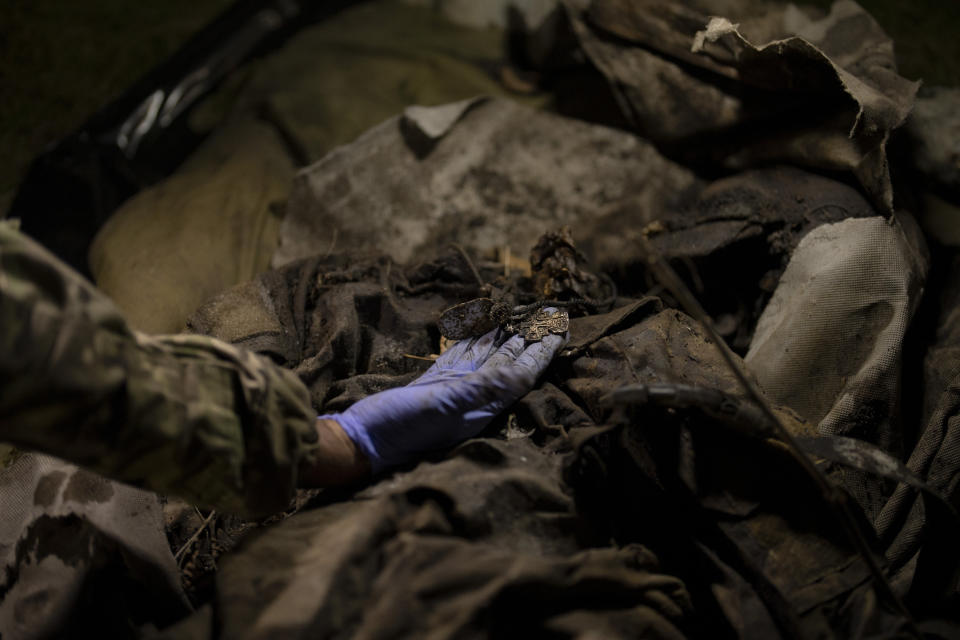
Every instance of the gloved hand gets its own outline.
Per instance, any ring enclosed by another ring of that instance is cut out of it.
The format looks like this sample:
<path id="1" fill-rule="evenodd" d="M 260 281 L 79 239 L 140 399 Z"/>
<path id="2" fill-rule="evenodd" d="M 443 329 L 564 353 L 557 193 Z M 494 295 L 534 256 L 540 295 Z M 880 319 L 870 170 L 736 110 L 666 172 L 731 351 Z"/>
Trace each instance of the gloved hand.
<path id="1" fill-rule="evenodd" d="M 422 453 L 452 446 L 479 433 L 499 412 L 528 392 L 566 341 L 565 336 L 549 335 L 541 341 L 527 345 L 521 335 L 512 336 L 501 345 L 497 345 L 498 329 L 479 338 L 460 341 L 449 349 L 419 378 L 408 385 L 377 393 L 357 402 L 342 413 L 319 417 L 335 420 L 368 458 L 374 473 L 412 460 Z"/>

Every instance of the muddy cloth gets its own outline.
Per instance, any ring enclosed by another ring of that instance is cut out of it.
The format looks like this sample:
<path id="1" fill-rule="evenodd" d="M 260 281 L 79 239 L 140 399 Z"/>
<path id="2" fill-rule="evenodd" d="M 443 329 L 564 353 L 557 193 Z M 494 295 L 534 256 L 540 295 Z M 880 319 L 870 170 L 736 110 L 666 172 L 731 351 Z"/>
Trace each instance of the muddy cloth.
<path id="1" fill-rule="evenodd" d="M 809 422 L 817 424 L 820 434 L 855 437 L 877 445 L 900 459 L 906 454 L 899 414 L 903 339 L 919 302 L 929 264 L 924 241 L 911 217 L 902 214 L 893 224 L 881 217 L 850 219 L 817 227 L 801 240 L 760 320 L 745 361 L 769 396 L 792 409 Z M 854 491 L 871 519 L 875 518 L 885 499 L 883 484 L 875 481 Z"/>
<path id="2" fill-rule="evenodd" d="M 297 175 L 280 232 L 281 244 L 273 260 L 275 266 L 323 252 L 377 247 L 401 263 L 452 241 L 482 253 L 507 249 L 514 255 L 526 256 L 544 230 L 566 224 L 574 228 L 590 229 L 599 216 L 616 211 L 630 211 L 632 226 L 655 220 L 660 211 L 678 208 L 694 196 L 702 184 L 690 171 L 662 157 L 651 144 L 621 131 L 534 111 L 503 99 L 475 100 L 456 113 L 443 106 L 445 118 L 432 117 L 429 109 L 410 109 L 372 129 L 350 145 L 339 148 Z M 597 229 L 597 233 L 618 234 L 621 229 Z"/>
<path id="3" fill-rule="evenodd" d="M 190 611 L 179 583 L 179 574 L 165 536 L 162 509 L 158 495 L 115 482 L 49 456 L 33 453 L 18 453 L 0 468 L 0 564 L 0 634 L 5 638 L 90 637 L 135 637 L 138 627 L 145 624 L 169 625 Z"/>
<path id="4" fill-rule="evenodd" d="M 203 611 L 174 631 L 228 637 L 274 637 L 278 635 L 329 635 L 337 637 L 404 637 L 525 636 L 552 632 L 564 637 L 588 637 L 599 629 L 604 637 L 631 637 L 640 632 L 663 638 L 679 638 L 691 605 L 680 579 L 662 574 L 652 553 L 640 546 L 590 549 L 581 538 L 582 527 L 560 480 L 560 453 L 547 446 L 564 428 L 593 422 L 552 383 L 547 382 L 511 410 L 526 417 L 509 440 L 480 439 L 466 443 L 440 462 L 423 463 L 410 472 L 387 478 L 345 501 L 318 504 L 250 540 L 222 565 L 217 577 L 216 623 Z M 425 356 L 436 350 L 438 311 L 479 286 L 462 253 L 451 249 L 430 262 L 400 267 L 386 257 L 354 258 L 336 256 L 295 262 L 212 300 L 191 319 L 190 326 L 257 349 L 295 368 L 309 385 L 319 412 L 334 409 L 374 391 L 400 384 L 428 364 L 404 354 Z M 608 316 L 573 319 L 570 350 L 582 349 L 611 330 L 659 313 L 651 329 L 677 334 L 672 342 L 678 350 L 690 333 L 653 299 L 628 303 Z M 666 378 L 676 359 L 670 349 L 654 345 L 653 333 L 646 342 Z M 479 275 L 493 282 L 500 266 L 478 262 Z M 315 358 L 316 345 L 328 345 Z"/>
<path id="5" fill-rule="evenodd" d="M 802 472 L 796 458 L 779 444 L 734 432 L 694 411 L 678 411 L 651 406 L 628 409 L 609 421 L 615 426 L 584 439 L 566 468 L 565 477 L 575 493 L 578 508 L 600 532 L 621 544 L 645 544 L 657 552 L 664 567 L 680 576 L 691 576 L 685 582 L 707 637 L 761 638 L 862 637 L 909 637 L 906 619 L 879 603 L 866 566 L 840 528 L 815 485 Z M 876 549 L 876 541 L 866 522 L 860 526 Z M 786 421 L 801 435 L 805 429 L 800 423 Z"/>
<path id="6" fill-rule="evenodd" d="M 430 364 L 422 359 L 439 351 L 439 334 L 430 335 L 424 330 L 456 296 L 475 297 L 479 287 L 459 253 L 419 270 L 403 270 L 385 255 L 366 258 L 339 254 L 297 261 L 216 296 L 187 320 L 190 331 L 216 336 L 235 345 L 270 357 L 279 364 L 294 371 L 307 384 L 316 413 L 338 411 L 364 395 L 411 381 Z M 419 288 L 423 293 L 411 298 L 401 293 Z"/>
<path id="7" fill-rule="evenodd" d="M 907 466 L 955 506 L 960 500 L 960 385 L 960 324 L 956 321 L 960 308 L 960 260 L 954 258 L 948 272 L 947 284 L 941 295 L 941 311 L 934 341 L 927 352 L 923 365 L 924 393 L 921 427 L 906 459 Z M 876 519 L 877 529 L 889 548 L 888 555 L 895 567 L 902 567 L 905 574 L 912 577 L 913 566 L 922 556 L 924 548 L 937 533 L 936 513 L 931 514 L 923 500 L 907 486 L 901 484 L 893 492 Z"/>
<path id="8" fill-rule="evenodd" d="M 828 15 L 815 15 L 788 3 L 758 3 L 747 0 L 720 3 L 661 0 L 568 0 L 567 7 L 583 50 L 611 84 L 624 111 L 644 137 L 661 142 L 691 161 L 736 168 L 773 160 L 853 173 L 880 212 L 892 212 L 893 198 L 885 146 L 891 131 L 904 123 L 919 85 L 896 74 L 892 41 L 866 12 L 849 0 L 835 1 Z"/>
<path id="9" fill-rule="evenodd" d="M 614 274 L 622 291 L 636 291 L 640 282 L 651 288 L 656 285 L 638 253 L 641 237 L 647 238 L 653 251 L 672 262 L 713 318 L 717 329 L 730 345 L 744 353 L 748 347 L 757 321 L 797 245 L 806 234 L 821 225 L 849 219 L 875 216 L 874 210 L 856 188 L 791 166 L 747 171 L 708 183 L 692 203 L 677 209 L 661 211 L 651 223 L 638 224 L 636 212 L 626 207 L 597 218 L 593 232 L 586 232 L 580 244 L 606 270 Z M 615 235 L 599 230 L 619 230 Z"/>
<path id="10" fill-rule="evenodd" d="M 578 540 L 579 524 L 560 480 L 559 455 L 542 450 L 526 438 L 512 441 L 476 440 L 461 446 L 442 462 L 425 464 L 362 492 L 349 501 L 315 506 L 246 541 L 240 550 L 223 562 L 217 577 L 215 617 L 202 613 L 182 623 L 165 637 L 194 637 L 255 638 L 296 637 L 381 638 L 538 637 L 591 637 L 630 638 L 641 632 L 655 638 L 678 638 L 691 604 L 681 581 L 660 571 L 653 553 L 639 545 L 585 550 Z"/>
<path id="11" fill-rule="evenodd" d="M 602 623 L 602 637 L 695 636 L 719 630 L 733 637 L 796 637 L 796 633 L 847 636 L 857 627 L 899 630 L 904 622 L 876 606 L 867 570 L 825 510 L 822 500 L 782 447 L 732 434 L 694 407 L 648 412 L 611 431 L 598 427 L 625 421 L 602 402 L 603 395 L 626 383 L 689 385 L 741 397 L 737 381 L 694 321 L 653 298 L 620 301 L 610 313 L 571 319 L 569 345 L 536 389 L 522 399 L 481 439 L 470 441 L 442 459 L 384 479 L 355 495 L 318 499 L 314 506 L 247 540 L 220 568 L 213 607 L 185 621 L 174 631 L 195 637 L 301 635 L 345 637 L 528 637 L 553 632 L 562 637 L 590 637 Z M 381 255 L 362 258 L 337 255 L 297 261 L 215 298 L 190 319 L 191 327 L 255 349 L 296 370 L 309 387 L 318 412 L 336 409 L 377 390 L 404 383 L 428 363 L 404 355 L 424 356 L 436 350 L 436 310 L 472 295 L 478 280 L 461 252 L 451 249 L 424 263 L 403 266 Z M 787 409 L 778 410 L 798 436 L 816 431 Z M 500 265 L 475 261 L 480 278 L 493 282 Z M 561 455 L 579 441 L 583 444 L 560 480 Z M 654 565 L 646 548 L 665 561 Z M 576 509 L 566 492 L 577 494 Z"/>
<path id="12" fill-rule="evenodd" d="M 275 264 L 324 253 L 375 248 L 402 262 L 453 241 L 480 254 L 527 256 L 544 229 L 567 223 L 575 232 L 577 244 L 598 268 L 614 276 L 621 291 L 640 296 L 655 284 L 647 275 L 640 249 L 642 236 L 665 258 L 682 262 L 680 269 L 735 347 L 747 349 L 754 324 L 799 239 L 820 224 L 876 214 L 856 188 L 797 168 L 783 167 L 747 171 L 709 184 L 660 154 L 651 144 L 621 131 L 532 110 L 501 99 L 467 101 L 433 108 L 412 107 L 297 174 L 281 230 L 281 245 L 274 257 Z"/>

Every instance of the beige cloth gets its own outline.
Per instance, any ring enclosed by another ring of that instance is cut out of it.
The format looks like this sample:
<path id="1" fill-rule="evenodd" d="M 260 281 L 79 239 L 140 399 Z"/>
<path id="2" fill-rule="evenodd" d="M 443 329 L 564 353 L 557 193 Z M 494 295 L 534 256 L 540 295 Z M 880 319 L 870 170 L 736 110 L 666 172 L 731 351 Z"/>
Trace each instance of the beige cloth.
<path id="1" fill-rule="evenodd" d="M 903 343 L 910 322 L 919 303 L 929 263 L 925 244 L 912 218 L 901 214 L 893 224 L 882 217 L 851 219 L 818 227 L 801 240 L 759 321 L 745 362 L 772 400 L 794 409 L 803 419 L 818 425 L 820 434 L 854 437 L 875 444 L 901 459 L 905 446 L 899 413 Z M 870 519 L 876 518 L 887 496 L 881 480 L 864 476 L 846 481 Z"/>
<path id="2" fill-rule="evenodd" d="M 177 173 L 154 187 L 141 192 L 114 214 L 96 237 L 90 251 L 90 267 L 97 285 L 116 302 L 133 328 L 150 333 L 171 333 L 183 330 L 186 316 L 212 295 L 236 283 L 252 278 L 267 266 L 277 237 L 278 219 L 270 205 L 285 198 L 294 169 L 277 135 L 267 126 L 253 120 L 242 120 L 226 127 L 200 149 Z"/>
<path id="3" fill-rule="evenodd" d="M 904 226 L 889 223 L 882 217 L 851 219 L 818 227 L 801 240 L 759 322 L 745 361 L 769 395 L 820 426 L 821 433 L 833 435 L 854 435 L 888 447 L 893 446 L 894 434 L 867 434 L 860 431 L 866 424 L 882 427 L 859 413 L 879 402 L 884 404 L 873 411 L 888 415 L 895 404 L 899 385 L 901 345 L 908 325 L 917 306 L 928 263 L 913 219 L 903 217 Z"/>

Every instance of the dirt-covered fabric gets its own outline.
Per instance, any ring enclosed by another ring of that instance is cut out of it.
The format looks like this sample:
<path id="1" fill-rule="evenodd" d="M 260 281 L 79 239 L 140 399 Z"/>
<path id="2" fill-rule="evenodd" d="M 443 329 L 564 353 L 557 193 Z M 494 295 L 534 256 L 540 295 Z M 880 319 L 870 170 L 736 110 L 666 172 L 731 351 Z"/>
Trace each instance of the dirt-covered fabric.
<path id="1" fill-rule="evenodd" d="M 470 441 L 441 462 L 422 464 L 410 472 L 383 480 L 347 501 L 319 506 L 299 514 L 245 545 L 219 572 L 216 597 L 226 637 L 269 637 L 281 633 L 371 637 L 460 637 L 464 634 L 521 635 L 552 631 L 579 637 L 602 620 L 612 637 L 629 637 L 641 629 L 656 637 L 677 638 L 691 607 L 681 580 L 661 573 L 654 556 L 641 546 L 588 550 L 578 518 L 560 478 L 561 455 L 554 448 L 537 446 L 557 439 L 559 425 L 593 424 L 557 386 L 546 384 L 516 407 L 523 417 L 512 439 Z M 344 358 L 314 358 L 286 349 L 298 371 L 309 379 L 315 400 L 326 411 L 379 388 L 400 384 L 409 370 L 423 368 L 427 363 L 402 357 L 407 350 L 424 356 L 436 348 L 434 332 L 438 309 L 476 284 L 460 253 L 453 251 L 430 263 L 401 269 L 386 259 L 363 261 L 349 269 L 339 257 L 290 264 L 271 284 L 260 279 L 261 300 L 282 314 L 305 302 L 303 337 L 320 337 Z M 689 326 L 676 324 L 676 315 L 653 301 L 627 304 L 607 318 L 574 319 L 570 348 L 582 348 L 617 327 L 654 315 L 656 336 L 676 333 L 677 348 L 691 339 Z M 228 327 L 237 343 L 245 342 L 241 328 L 249 302 L 220 297 L 204 308 L 190 323 L 195 327 Z M 664 377 L 680 360 L 669 347 L 661 351 L 651 333 L 645 343 L 659 355 Z M 264 323 L 250 323 L 245 331 L 264 336 Z M 490 278 L 493 269 L 481 264 L 480 273 Z M 265 557 L 273 567 L 263 574 Z M 282 350 L 261 342 L 269 352 Z M 271 585 L 265 600 L 264 579 Z M 297 297 L 297 283 L 307 294 Z"/>
<path id="2" fill-rule="evenodd" d="M 651 287 L 639 248 L 641 237 L 679 268 L 732 342 L 750 345 L 755 317 L 762 318 L 757 338 L 792 364 L 775 370 L 795 373 L 801 354 L 788 350 L 797 333 L 770 319 L 789 300 L 796 260 L 807 260 L 810 281 L 830 283 L 830 266 L 848 253 L 805 259 L 807 247 L 836 240 L 838 228 L 868 247 L 857 293 L 890 300 L 898 322 L 865 324 L 860 336 L 874 356 L 843 363 L 853 368 L 843 382 L 884 396 L 885 413 L 847 417 L 872 432 L 854 433 L 893 449 L 878 433 L 891 433 L 897 417 L 898 346 L 924 280 L 922 249 L 880 217 L 855 188 L 787 166 L 756 170 L 706 183 L 631 135 L 490 100 L 408 110 L 300 174 L 284 232 L 305 257 L 282 261 L 283 266 L 214 297 L 189 319 L 189 329 L 253 350 L 294 371 L 309 390 L 314 412 L 336 411 L 371 393 L 404 384 L 421 372 L 441 347 L 436 323 L 443 308 L 482 294 L 485 284 L 533 293 L 527 270 L 505 267 L 506 251 L 491 251 L 507 239 L 518 253 L 534 244 L 546 221 L 574 223 L 576 244 L 621 287 L 611 312 L 572 319 L 570 343 L 539 386 L 492 426 L 486 437 L 355 494 L 329 493 L 277 526 L 264 528 L 221 563 L 212 609 L 203 609 L 176 631 L 210 635 L 324 634 L 361 637 L 490 635 L 504 620 L 503 592 L 526 603 L 512 618 L 533 635 L 555 629 L 577 638 L 603 617 L 613 637 L 650 633 L 694 635 L 721 628 L 734 637 L 790 636 L 796 632 L 845 636 L 860 626 L 895 632 L 905 621 L 872 604 L 876 597 L 865 566 L 791 456 L 777 445 L 730 434 L 700 405 L 616 413 L 602 398 L 623 384 L 679 384 L 742 396 L 742 391 L 695 321 L 642 294 Z M 832 474 L 867 507 L 864 534 L 894 487 L 848 470 Z M 574 611 L 528 604 L 529 589 L 562 603 L 582 597 L 577 575 L 596 572 L 611 590 L 605 608 L 588 599 Z M 777 409 L 796 433 L 812 437 L 820 417 L 791 402 L 763 371 L 746 368 L 784 407 Z M 548 493 L 559 501 L 505 512 L 514 499 L 501 482 L 529 497 Z M 917 584 L 946 583 L 912 566 L 898 574 L 904 594 Z M 661 560 L 622 568 L 622 552 L 638 543 Z M 828 381 L 792 377 L 780 386 L 827 394 Z M 545 157 L 558 158 L 561 179 L 535 173 Z M 828 315 L 837 305 L 823 305 L 810 310 L 831 328 L 845 321 Z M 512 144 L 518 137 L 535 150 L 538 144 L 566 145 L 525 156 Z M 553 198 L 522 186 L 525 174 L 557 192 Z M 897 520 L 877 549 L 918 522 Z M 540 520 L 542 510 L 570 529 L 561 535 Z M 471 227 L 462 212 L 489 211 Z M 476 138 L 478 155 L 456 161 Z M 560 454 L 573 452 L 562 479 Z M 580 162 L 560 163 L 575 148 Z M 772 473 L 783 478 L 784 486 L 767 482 Z M 413 590 L 393 590 L 397 583 L 417 585 Z M 665 586 L 658 594 L 636 584 Z"/>
<path id="3" fill-rule="evenodd" d="M 801 240 L 758 324 L 745 361 L 769 396 L 796 411 L 826 436 L 848 436 L 877 445 L 898 459 L 913 461 L 908 467 L 938 491 L 947 492 L 944 479 L 928 466 L 944 443 L 944 463 L 950 456 L 943 423 L 952 410 L 949 401 L 938 419 L 920 427 L 920 442 L 915 445 L 904 433 L 914 431 L 903 423 L 901 389 L 905 339 L 922 294 L 929 263 L 926 246 L 912 218 L 902 214 L 892 223 L 881 217 L 850 219 L 817 227 Z M 903 485 L 895 490 L 886 479 L 845 469 L 842 480 L 883 537 L 889 558 L 908 585 L 915 569 L 904 564 L 916 552 L 923 519 L 918 511 L 908 518 L 906 501 L 923 508 L 916 490 Z M 927 380 L 931 403 L 939 402 L 950 377 L 949 369 Z M 931 355 L 930 375 L 950 360 Z"/>
<path id="4" fill-rule="evenodd" d="M 651 144 L 624 132 L 536 111 L 502 98 L 476 103 L 438 137 L 427 138 L 409 113 L 394 117 L 297 174 L 281 229 L 281 242 L 273 261 L 276 267 L 292 260 L 343 248 L 377 248 L 402 263 L 444 243 L 455 242 L 483 253 L 501 249 L 525 258 L 543 231 L 563 224 L 590 229 L 598 218 L 614 211 L 630 210 L 633 225 L 642 225 L 694 196 L 702 184 L 690 171 L 662 157 Z M 608 229 L 613 236 L 622 230 Z"/>
<path id="5" fill-rule="evenodd" d="M 296 515 L 255 539 L 224 563 L 218 576 L 216 605 L 221 622 L 220 637 L 268 638 L 280 635 L 373 638 L 535 637 L 553 632 L 563 637 L 586 637 L 604 627 L 611 638 L 633 638 L 638 631 L 655 638 L 679 638 L 691 605 L 682 581 L 661 571 L 653 553 L 639 545 L 586 549 L 578 541 L 580 525 L 560 481 L 559 455 L 541 450 L 526 439 L 507 442 L 487 440 L 469 441 L 443 462 L 425 464 L 369 489 L 348 502 L 324 506 Z"/>
<path id="6" fill-rule="evenodd" d="M 905 460 L 912 479 L 901 486 L 837 459 L 817 460 L 848 493 L 862 534 L 924 631 L 945 637 L 957 602 L 958 396 L 955 290 L 947 288 L 936 343 L 926 359 L 923 422 L 904 431 L 899 395 L 906 331 L 925 282 L 926 259 L 907 216 L 894 217 L 885 143 L 909 112 L 917 86 L 896 75 L 890 38 L 855 3 L 841 0 L 826 15 L 776 1 L 569 0 L 565 4 L 579 46 L 610 82 L 634 133 L 534 111 L 503 100 L 470 97 L 497 92 L 501 35 L 449 28 L 428 11 L 368 2 L 292 39 L 282 54 L 230 79 L 193 119 L 200 130 L 231 112 L 233 125 L 215 134 L 183 172 L 135 199 L 104 231 L 91 257 L 99 279 L 140 327 L 175 330 L 200 298 L 260 271 L 280 234 L 277 269 L 217 295 L 189 318 L 194 335 L 158 338 L 130 331 L 113 305 L 12 230 L 0 225 L 0 317 L 7 323 L 0 368 L 2 438 L 71 458 L 104 473 L 235 511 L 280 510 L 293 494 L 297 458 L 311 449 L 312 417 L 413 379 L 442 348 L 436 322 L 441 309 L 504 285 L 536 298 L 523 258 L 543 232 L 569 223 L 578 248 L 619 287 L 609 312 L 572 318 L 569 343 L 538 385 L 476 439 L 358 487 L 308 495 L 293 515 L 257 529 L 219 562 L 210 602 L 163 632 L 169 637 L 735 637 L 899 637 L 910 632 L 908 621 L 885 597 L 793 453 L 756 424 L 730 419 L 744 392 L 703 331 L 650 276 L 641 240 L 671 263 L 704 303 L 719 333 L 747 357 L 742 369 L 778 404 L 773 409 L 796 436 L 862 438 Z M 157 499 L 32 453 L 0 472 L 1 506 L 12 515 L 0 541 L 6 568 L 0 623 L 18 631 L 31 616 L 45 615 L 49 630 L 80 629 L 94 616 L 106 631 L 145 623 L 167 627 L 183 603 L 169 579 L 171 555 L 157 545 Z M 919 171 L 942 197 L 953 197 L 948 96 L 924 103 L 912 125 Z M 654 397 L 612 405 L 607 394 L 626 384 L 683 389 L 688 400 L 663 407 Z M 297 175 L 281 229 L 271 207 L 293 165 L 320 160 Z M 775 161 L 851 173 L 858 188 Z M 153 610 L 137 608 L 144 595 L 156 598 Z M 103 606 L 112 593 L 131 606 Z"/>
<path id="7" fill-rule="evenodd" d="M 655 285 L 641 255 L 641 238 L 646 238 L 654 252 L 675 264 L 679 272 L 714 319 L 717 330 L 734 348 L 746 352 L 757 320 L 798 243 L 807 233 L 823 224 L 876 215 L 873 208 L 857 190 L 841 182 L 791 167 L 774 167 L 743 172 L 706 184 L 694 201 L 678 208 L 658 211 L 655 219 L 645 223 L 637 211 L 627 206 L 598 217 L 593 231 L 584 233 L 580 245 L 605 271 L 614 274 L 622 290 L 637 291 L 640 281 L 651 287 Z"/>
<path id="8" fill-rule="evenodd" d="M 742 396 L 742 390 L 701 328 L 686 315 L 650 299 L 620 299 L 612 312 L 571 319 L 570 342 L 536 389 L 521 400 L 481 438 L 351 496 L 320 497 L 314 505 L 250 539 L 220 567 L 215 595 L 215 619 L 205 610 L 182 626 L 204 636 L 331 635 L 335 637 L 447 637 L 535 635 L 561 629 L 561 637 L 587 637 L 601 618 L 611 637 L 696 635 L 720 629 L 735 637 L 791 637 L 795 632 L 844 636 L 859 625 L 901 630 L 905 621 L 873 607 L 868 571 L 795 461 L 781 447 L 730 433 L 695 406 L 667 411 L 650 408 L 626 416 L 607 407 L 602 397 L 624 384 L 682 384 Z M 396 265 L 390 258 L 333 256 L 298 261 L 212 300 L 191 319 L 191 326 L 261 350 L 295 369 L 309 386 L 318 411 L 335 410 L 369 393 L 404 382 L 427 363 L 418 359 L 436 350 L 436 311 L 479 286 L 465 256 L 452 248 L 424 264 Z M 497 279 L 498 265 L 476 260 L 477 273 L 485 280 Z M 812 435 L 814 429 L 787 411 L 783 414 L 797 434 Z M 662 562 L 621 562 L 645 551 L 650 549 Z M 314 339 L 326 347 L 314 358 Z M 580 575 L 594 579 L 586 593 Z"/>
<path id="9" fill-rule="evenodd" d="M 841 182 L 792 167 L 774 167 L 744 172 L 708 183 L 661 154 L 653 145 L 623 131 L 539 112 L 498 98 L 427 109 L 409 109 L 297 174 L 281 231 L 281 245 L 273 259 L 278 266 L 294 259 L 353 250 L 377 249 L 402 262 L 451 243 L 506 262 L 504 254 L 525 259 L 543 231 L 560 224 L 572 225 L 578 244 L 597 268 L 613 275 L 623 292 L 639 296 L 655 284 L 647 275 L 640 242 L 645 236 L 660 255 L 683 264 L 681 270 L 730 340 L 745 351 L 755 322 L 798 240 L 820 224 L 876 214 L 859 191 Z M 435 126 L 435 136 L 423 134 L 424 127 Z"/>
<path id="10" fill-rule="evenodd" d="M 570 0 L 566 3 L 581 47 L 611 83 L 626 114 L 644 136 L 673 146 L 677 152 L 703 162 L 741 168 L 773 160 L 853 173 L 880 212 L 892 212 L 893 196 L 885 147 L 891 131 L 900 126 L 909 114 L 918 85 L 897 75 L 892 41 L 866 12 L 850 0 L 835 1 L 828 15 L 815 15 L 790 3 L 726 2 L 681 2 L 670 0 Z"/>
<path id="11" fill-rule="evenodd" d="M 865 627 L 885 638 L 905 633 L 905 620 L 878 606 L 867 568 L 837 524 L 822 496 L 788 451 L 772 442 L 736 434 L 696 414 L 646 407 L 624 411 L 619 425 L 584 440 L 565 472 L 575 491 L 577 505 L 602 532 L 622 544 L 642 542 L 659 553 L 664 566 L 690 579 L 685 582 L 708 636 L 715 633 L 741 638 L 768 637 L 850 637 Z"/>
<path id="12" fill-rule="evenodd" d="M 928 265 L 925 245 L 913 220 L 903 215 L 893 225 L 881 217 L 845 220 L 820 226 L 802 238 L 759 322 L 746 361 L 769 396 L 797 411 L 804 419 L 817 424 L 824 435 L 849 435 L 877 444 L 899 457 L 904 447 L 897 418 L 903 341 L 919 301 Z"/>
<path id="13" fill-rule="evenodd" d="M 905 457 L 907 466 L 955 506 L 960 498 L 960 330 L 956 317 L 960 311 L 960 262 L 954 257 L 947 273 L 947 285 L 942 292 L 934 342 L 927 351 L 923 364 L 924 395 L 921 421 L 917 430 L 907 430 L 911 435 L 909 455 Z M 890 495 L 876 519 L 877 530 L 888 548 L 888 555 L 894 567 L 909 577 L 913 576 L 917 565 L 927 568 L 939 566 L 940 571 L 945 572 L 948 584 L 955 581 L 956 559 L 951 563 L 949 557 L 939 557 L 935 550 L 952 547 L 953 541 L 934 545 L 945 528 L 940 523 L 943 514 L 933 513 L 917 493 L 905 485 L 899 485 Z M 914 588 L 922 593 L 925 585 L 919 584 Z"/>
<path id="14" fill-rule="evenodd" d="M 435 329 L 440 312 L 455 301 L 477 296 L 478 285 L 462 255 L 452 250 L 437 260 L 410 268 L 400 266 L 387 256 L 339 255 L 299 260 L 213 298 L 187 321 L 191 331 L 219 337 L 241 347 L 263 354 L 297 373 L 310 390 L 312 403 L 318 414 L 341 409 L 367 394 L 408 382 L 429 366 L 428 356 L 439 352 L 439 334 Z M 428 325 L 434 327 L 433 334 L 425 330 Z"/>

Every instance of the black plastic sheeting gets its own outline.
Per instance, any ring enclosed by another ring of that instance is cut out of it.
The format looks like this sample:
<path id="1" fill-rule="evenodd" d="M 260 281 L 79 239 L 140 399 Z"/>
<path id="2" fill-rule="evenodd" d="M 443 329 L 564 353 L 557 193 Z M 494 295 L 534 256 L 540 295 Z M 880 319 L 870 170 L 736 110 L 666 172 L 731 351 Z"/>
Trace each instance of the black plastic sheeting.
<path id="1" fill-rule="evenodd" d="M 87 248 L 100 227 L 125 200 L 174 171 L 206 136 L 190 129 L 186 120 L 192 108 L 243 62 L 273 50 L 302 27 L 319 21 L 361 0 L 328 0 L 322 3 L 305 0 L 238 0 L 163 63 L 145 75 L 118 98 L 90 117 L 78 130 L 57 143 L 33 161 L 12 202 L 8 216 L 21 219 L 22 229 L 80 272 L 88 276 Z"/>

